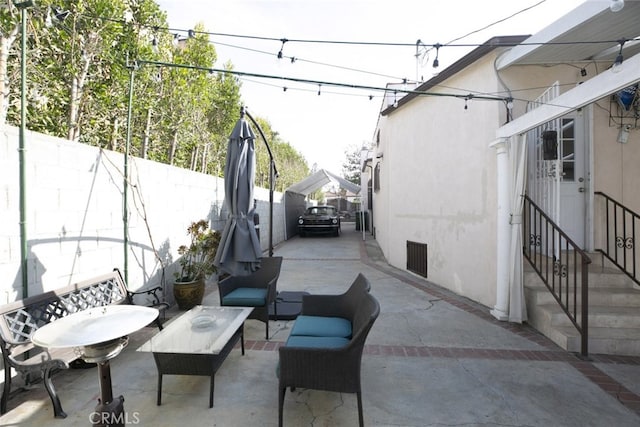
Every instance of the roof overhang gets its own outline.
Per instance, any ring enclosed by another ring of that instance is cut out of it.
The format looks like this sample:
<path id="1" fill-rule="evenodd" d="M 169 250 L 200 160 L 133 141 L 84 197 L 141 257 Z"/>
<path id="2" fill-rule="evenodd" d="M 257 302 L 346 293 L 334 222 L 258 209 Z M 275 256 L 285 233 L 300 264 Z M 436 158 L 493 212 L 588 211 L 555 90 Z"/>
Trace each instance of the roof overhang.
<path id="1" fill-rule="evenodd" d="M 340 187 L 354 194 L 358 194 L 360 191 L 360 186 L 344 179 L 328 171 L 321 169 L 302 180 L 292 185 L 285 190 L 287 191 L 302 194 L 305 196 L 323 187 L 324 185 L 332 182 L 336 184 Z"/>
<path id="2" fill-rule="evenodd" d="M 553 99 L 551 103 L 545 104 L 523 115 L 499 128 L 496 133 L 497 138 L 507 138 L 518 134 L 522 134 L 534 128 L 573 111 L 586 106 L 600 99 L 618 92 L 622 89 L 640 82 L 640 53 L 633 57 L 625 60 L 614 73 L 611 69 L 605 71 Z"/>
<path id="3" fill-rule="evenodd" d="M 513 65 L 552 64 L 596 61 L 613 62 L 620 51 L 620 40 L 628 40 L 624 44 L 622 53 L 626 59 L 640 52 L 640 42 L 632 40 L 640 36 L 640 0 L 626 0 L 624 8 L 618 12 L 612 12 L 609 8 L 611 0 L 588 0 L 503 55 L 497 62 L 497 69 L 501 70 Z"/>

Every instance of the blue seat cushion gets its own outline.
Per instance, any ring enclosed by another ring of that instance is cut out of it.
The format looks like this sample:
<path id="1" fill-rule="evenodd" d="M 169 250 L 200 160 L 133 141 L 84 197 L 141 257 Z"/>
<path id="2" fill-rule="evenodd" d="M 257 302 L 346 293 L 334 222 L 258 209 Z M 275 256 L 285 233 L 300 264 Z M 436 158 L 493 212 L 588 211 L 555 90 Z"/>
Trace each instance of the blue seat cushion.
<path id="1" fill-rule="evenodd" d="M 339 337 L 349 339 L 352 337 L 352 326 L 350 321 L 346 319 L 338 317 L 327 317 L 317 316 L 299 315 L 295 321 L 290 335 L 295 336 L 328 337 Z"/>
<path id="2" fill-rule="evenodd" d="M 346 346 L 350 341 L 349 339 L 340 337 L 323 337 L 301 336 L 289 336 L 285 346 L 292 347 L 319 348 L 340 348 Z"/>
<path id="3" fill-rule="evenodd" d="M 266 305 L 267 291 L 266 289 L 254 288 L 238 288 L 223 297 L 221 305 L 232 306 L 245 306 L 258 307 Z"/>

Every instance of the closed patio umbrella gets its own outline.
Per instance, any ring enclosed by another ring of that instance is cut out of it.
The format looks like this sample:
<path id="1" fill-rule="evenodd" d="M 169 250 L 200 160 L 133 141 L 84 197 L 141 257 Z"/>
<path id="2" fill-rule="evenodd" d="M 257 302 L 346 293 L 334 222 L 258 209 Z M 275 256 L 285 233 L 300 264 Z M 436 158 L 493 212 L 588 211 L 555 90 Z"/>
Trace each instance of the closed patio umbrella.
<path id="1" fill-rule="evenodd" d="M 218 269 L 233 276 L 247 275 L 257 270 L 260 265 L 261 249 L 253 218 L 254 214 L 254 198 L 253 200 L 255 169 L 255 136 L 241 111 L 241 116 L 229 138 L 224 176 L 225 184 L 225 203 L 228 213 L 228 217 L 221 238 L 220 244 L 214 262 Z"/>

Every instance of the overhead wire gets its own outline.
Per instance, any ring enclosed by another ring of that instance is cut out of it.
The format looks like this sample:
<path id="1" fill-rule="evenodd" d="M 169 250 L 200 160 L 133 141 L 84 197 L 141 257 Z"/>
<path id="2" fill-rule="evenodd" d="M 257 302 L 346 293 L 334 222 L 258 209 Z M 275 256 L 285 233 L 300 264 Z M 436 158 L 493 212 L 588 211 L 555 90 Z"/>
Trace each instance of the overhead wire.
<path id="1" fill-rule="evenodd" d="M 332 44 L 337 45 L 372 46 L 401 47 L 416 47 L 416 42 L 386 42 L 376 41 L 372 42 L 362 41 L 337 40 L 323 39 L 293 39 L 242 34 L 223 33 L 171 27 L 163 27 L 152 25 L 138 23 L 137 25 L 143 28 L 166 31 L 172 33 L 182 33 L 192 36 L 200 34 L 212 36 L 271 41 L 286 43 Z M 597 44 L 619 44 L 621 39 L 610 40 L 580 40 L 556 42 L 538 42 L 500 43 L 495 45 L 501 47 L 512 47 L 520 45 L 529 46 L 564 45 Z M 423 46 L 432 48 L 439 47 L 480 47 L 484 43 L 453 43 L 453 41 L 444 44 L 438 43 L 429 44 L 421 43 Z M 125 20 L 84 13 L 78 13 L 78 15 L 96 19 L 101 19 L 123 24 L 130 24 Z M 454 40 L 455 41 L 504 21 L 537 5 L 537 4 L 486 26 Z M 625 39 L 625 41 L 631 41 L 636 39 Z M 541 3 L 547 0 L 542 0 Z"/>
<path id="2" fill-rule="evenodd" d="M 162 67 L 170 67 L 202 71 L 210 73 L 220 73 L 243 77 L 251 77 L 278 80 L 282 80 L 317 85 L 320 95 L 322 86 L 327 86 L 366 90 L 387 93 L 394 93 L 413 94 L 419 96 L 446 97 L 461 99 L 467 101 L 474 100 L 478 100 L 508 102 L 516 100 L 527 102 L 531 100 L 504 96 L 499 96 L 487 95 L 480 93 L 452 93 L 432 92 L 395 87 L 393 88 L 337 82 L 326 81 L 264 74 L 225 69 L 216 68 L 185 64 L 180 64 L 160 61 L 138 60 L 136 62 L 137 66 L 148 65 Z M 566 107 L 565 105 L 557 104 L 548 102 L 546 105 L 561 107 Z"/>
<path id="3" fill-rule="evenodd" d="M 282 47 L 277 56 L 281 58 L 286 58 L 294 62 L 298 60 L 318 65 L 329 66 L 346 70 L 376 75 L 387 78 L 402 80 L 406 83 L 408 80 L 369 71 L 323 63 L 284 55 L 282 49 L 286 43 L 313 43 L 370 46 L 416 46 L 416 43 L 383 42 L 372 42 L 337 40 L 292 39 L 239 34 L 223 33 L 204 31 L 188 30 L 170 27 L 161 27 L 142 24 L 136 24 L 143 28 L 150 28 L 156 31 L 182 32 L 192 37 L 198 34 L 221 37 L 229 37 L 254 40 L 275 41 L 282 43 Z M 481 99 L 505 101 L 512 98 L 470 93 L 466 94 L 461 94 L 426 92 L 411 90 L 391 89 L 374 86 L 334 82 L 329 82 L 311 79 L 276 76 L 264 74 L 200 67 L 189 65 L 163 63 L 161 64 L 186 68 L 205 69 L 211 72 L 229 73 L 244 78 L 249 77 L 284 80 L 301 83 L 319 85 L 319 93 L 321 93 L 320 87 L 324 84 L 329 86 L 388 92 L 410 93 L 433 96 L 448 96 L 467 100 L 472 99 Z M 437 43 L 430 45 L 422 43 L 422 46 L 440 49 L 444 47 L 478 47 L 484 44 L 470 43 L 454 44 L 454 42 L 504 21 L 533 8 L 547 0 L 542 0 L 535 4 L 506 17 L 457 38 L 444 45 Z M 622 40 L 597 40 L 591 41 L 580 40 L 576 41 L 556 42 L 541 42 L 499 43 L 495 47 L 513 47 L 519 45 L 565 45 L 588 44 L 605 44 L 620 43 Z M 123 24 L 130 24 L 126 20 L 81 13 L 79 14 L 96 19 L 102 19 Z M 250 48 L 236 47 L 257 53 L 275 55 L 272 53 Z M 139 60 L 140 63 L 160 65 L 160 62 Z M 640 40 L 639 38 L 624 41 Z M 231 48 L 236 46 L 225 44 Z"/>
<path id="4" fill-rule="evenodd" d="M 270 83 L 245 77 L 237 77 L 242 81 L 260 85 L 267 86 L 280 89 L 284 92 L 293 91 L 314 93 L 318 91 L 315 89 L 310 89 L 299 87 L 283 86 L 272 83 Z M 321 94 L 326 94 L 343 96 L 362 97 L 366 97 L 370 100 L 374 98 L 378 98 L 380 96 L 368 94 L 360 94 L 323 90 Z M 279 77 L 274 76 L 275 79 Z"/>
<path id="5" fill-rule="evenodd" d="M 310 60 L 294 56 L 288 56 L 283 54 L 280 59 L 286 59 L 291 61 L 291 63 L 298 62 L 311 63 L 309 64 L 324 66 L 343 70 L 350 71 L 388 78 L 402 80 L 403 78 L 396 76 L 389 75 L 381 73 L 344 66 Z M 212 44 L 243 50 L 273 56 L 272 52 L 230 44 L 217 41 L 211 41 Z"/>

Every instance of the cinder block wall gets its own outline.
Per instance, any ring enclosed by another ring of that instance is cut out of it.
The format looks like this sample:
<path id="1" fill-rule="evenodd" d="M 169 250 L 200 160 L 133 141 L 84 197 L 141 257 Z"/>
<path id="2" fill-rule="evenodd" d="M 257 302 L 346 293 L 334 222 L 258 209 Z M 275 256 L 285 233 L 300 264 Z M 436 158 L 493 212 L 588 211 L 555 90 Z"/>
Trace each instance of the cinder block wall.
<path id="1" fill-rule="evenodd" d="M 117 267 L 124 271 L 124 156 L 119 153 L 27 131 L 25 142 L 25 162 L 26 228 L 28 255 L 28 294 L 34 295 L 98 275 Z M 127 187 L 128 221 L 128 282 L 131 289 L 159 285 L 163 280 L 170 287 L 177 258 L 177 247 L 187 243 L 186 229 L 193 220 L 208 219 L 214 229 L 222 229 L 225 221 L 223 179 L 142 159 L 131 157 L 129 161 L 129 179 Z M 20 270 L 20 240 L 19 129 L 7 126 L 0 132 L 0 256 L 0 305 L 22 298 L 22 280 Z M 267 252 L 269 241 L 269 193 L 267 189 L 256 188 L 255 194 L 261 225 L 261 246 Z M 284 240 L 284 212 L 281 193 L 274 193 L 273 245 Z"/>

